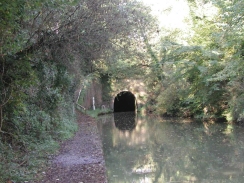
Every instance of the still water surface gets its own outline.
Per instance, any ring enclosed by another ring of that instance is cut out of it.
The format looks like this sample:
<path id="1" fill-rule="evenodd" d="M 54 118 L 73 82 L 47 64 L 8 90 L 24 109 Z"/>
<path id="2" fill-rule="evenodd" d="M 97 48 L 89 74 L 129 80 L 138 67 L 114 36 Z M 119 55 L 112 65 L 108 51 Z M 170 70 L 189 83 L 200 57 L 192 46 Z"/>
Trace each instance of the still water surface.
<path id="1" fill-rule="evenodd" d="M 191 122 L 186 120 L 170 118 L 165 119 L 146 116 L 139 116 L 133 113 L 117 113 L 99 117 L 98 127 L 103 141 L 103 147 L 109 183 L 191 183 L 244 183 L 244 128 L 238 126 L 220 123 L 214 124 L 199 122 Z"/>

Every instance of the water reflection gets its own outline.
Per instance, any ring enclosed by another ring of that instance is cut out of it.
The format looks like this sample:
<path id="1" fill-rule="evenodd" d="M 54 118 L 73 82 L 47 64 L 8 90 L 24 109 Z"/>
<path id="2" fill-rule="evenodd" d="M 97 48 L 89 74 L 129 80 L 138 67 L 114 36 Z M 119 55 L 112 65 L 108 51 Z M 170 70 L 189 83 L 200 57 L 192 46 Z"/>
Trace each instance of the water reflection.
<path id="1" fill-rule="evenodd" d="M 115 125 L 118 129 L 123 131 L 125 130 L 129 130 L 129 131 L 134 129 L 136 126 L 136 114 L 135 112 L 131 112 L 129 113 L 114 113 L 114 119 Z M 123 118 L 120 117 L 123 115 Z"/>
<path id="2" fill-rule="evenodd" d="M 111 183 L 133 183 L 142 182 L 146 183 L 183 182 L 192 182 L 196 183 L 201 182 L 225 183 L 230 182 L 237 183 L 244 182 L 244 129 L 235 126 L 226 124 L 190 123 L 182 123 L 182 121 L 177 119 L 160 119 L 148 117 L 135 116 L 127 113 L 122 113 L 114 116 L 110 115 L 101 117 L 98 124 L 103 140 L 104 153 L 109 181 Z M 133 128 L 123 127 L 117 127 L 129 121 L 133 121 L 133 125 L 129 125 Z"/>

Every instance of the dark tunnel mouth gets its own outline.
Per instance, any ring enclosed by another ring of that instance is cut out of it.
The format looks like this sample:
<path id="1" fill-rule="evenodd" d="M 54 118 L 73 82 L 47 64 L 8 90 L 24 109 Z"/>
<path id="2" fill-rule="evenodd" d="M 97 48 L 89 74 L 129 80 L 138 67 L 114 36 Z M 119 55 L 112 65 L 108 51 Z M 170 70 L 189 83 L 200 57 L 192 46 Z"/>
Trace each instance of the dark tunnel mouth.
<path id="1" fill-rule="evenodd" d="M 114 100 L 114 112 L 135 112 L 136 110 L 136 98 L 134 94 L 129 91 L 123 91 L 118 94 L 117 95 Z"/>

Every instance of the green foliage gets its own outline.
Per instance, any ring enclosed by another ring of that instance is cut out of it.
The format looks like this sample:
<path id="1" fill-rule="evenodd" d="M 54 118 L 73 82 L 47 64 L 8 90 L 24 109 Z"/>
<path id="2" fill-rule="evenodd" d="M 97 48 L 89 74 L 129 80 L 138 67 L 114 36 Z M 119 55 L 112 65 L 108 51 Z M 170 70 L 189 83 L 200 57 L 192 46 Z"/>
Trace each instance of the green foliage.
<path id="1" fill-rule="evenodd" d="M 103 95 L 102 97 L 103 101 L 109 101 L 111 98 L 110 92 L 112 91 L 110 80 L 110 78 L 108 74 L 104 75 L 101 75 L 101 78 L 100 78 L 103 89 Z"/>
<path id="2" fill-rule="evenodd" d="M 191 4 L 192 28 L 193 33 L 183 45 L 173 36 L 177 33 L 180 38 L 180 32 L 162 33 L 161 46 L 160 50 L 154 50 L 154 55 L 159 55 L 155 65 L 150 65 L 151 71 L 148 76 L 148 84 L 151 94 L 151 104 L 158 106 L 154 109 L 163 114 L 181 116 L 191 116 L 203 118 L 222 118 L 228 115 L 228 120 L 235 121 L 242 121 L 243 117 L 242 103 L 243 89 L 243 70 L 242 41 L 243 43 L 242 27 L 239 21 L 243 13 L 243 3 L 239 2 L 225 3 L 221 0 L 214 3 L 216 13 L 210 16 L 204 13 L 204 9 L 199 11 L 198 3 Z M 197 13 L 201 12 L 201 18 Z M 203 5 L 208 4 L 206 1 Z"/>
<path id="3" fill-rule="evenodd" d="M 1 94 L 1 102 L 2 108 L 3 116 L 1 116 L 1 145 L 3 150 L 0 154 L 2 160 L 1 162 L 6 168 L 0 172 L 3 177 L 3 181 L 10 177 L 14 180 L 22 181 L 32 179 L 34 174 L 42 167 L 46 164 L 47 152 L 53 153 L 58 147 L 54 141 L 55 140 L 70 138 L 77 129 L 77 125 L 75 122 L 75 115 L 73 112 L 72 77 L 67 74 L 66 69 L 62 67 L 54 62 L 40 62 L 35 65 L 30 66 L 30 62 L 6 60 L 4 62 L 4 73 L 1 79 L 2 83 Z M 10 96 L 5 97 L 5 93 L 11 89 Z"/>
<path id="4" fill-rule="evenodd" d="M 156 108 L 157 106 L 157 111 L 160 115 L 175 116 L 179 116 L 179 106 L 177 106 L 179 102 L 179 96 L 176 89 L 171 86 L 168 87 L 168 88 L 161 92 L 159 96 L 157 98 L 158 102 Z"/>
<path id="5" fill-rule="evenodd" d="M 100 115 L 106 114 L 109 113 L 113 112 L 109 109 L 97 109 L 93 110 L 88 110 L 87 109 L 86 114 L 94 118 L 96 118 Z"/>
<path id="6" fill-rule="evenodd" d="M 109 87 L 113 77 L 120 78 L 134 76 L 144 70 L 140 66 L 143 62 L 138 63 L 138 59 L 145 57 L 144 49 L 138 49 L 143 42 L 142 37 L 149 36 L 155 29 L 153 19 L 149 14 L 149 9 L 144 7 L 141 3 L 134 1 L 123 3 L 119 0 L 109 0 L 95 1 L 87 0 L 83 1 L 71 0 L 67 1 L 59 0 L 36 0 L 32 1 L 26 0 L 7 1 L 3 0 L 0 4 L 0 72 L 0 143 L 2 151 L 0 153 L 0 181 L 5 181 L 8 177 L 20 182 L 30 179 L 36 172 L 36 167 L 43 163 L 38 155 L 49 150 L 56 140 L 70 138 L 77 128 L 74 111 L 74 96 L 81 82 L 86 87 L 95 78 L 101 79 Z M 8 167 L 3 170 L 1 166 Z M 105 78 L 102 76 L 110 76 Z M 112 89 L 108 87 L 108 91 Z"/>
<path id="7" fill-rule="evenodd" d="M 59 146 L 58 143 L 53 140 L 48 138 L 44 141 L 40 142 L 33 142 L 33 139 L 29 139 L 28 135 L 26 140 L 27 141 L 28 139 L 28 144 L 25 144 L 29 147 L 23 153 L 22 149 L 16 149 L 16 146 L 9 146 L 9 144 L 2 143 L 2 140 L 0 144 L 1 149 L 0 156 L 1 163 L 0 164 L 0 182 L 6 182 L 11 176 L 11 179 L 15 181 L 22 182 L 30 180 L 30 181 L 39 177 L 40 179 L 42 172 L 41 174 L 40 169 L 46 167 L 48 155 L 53 154 L 57 152 Z"/>

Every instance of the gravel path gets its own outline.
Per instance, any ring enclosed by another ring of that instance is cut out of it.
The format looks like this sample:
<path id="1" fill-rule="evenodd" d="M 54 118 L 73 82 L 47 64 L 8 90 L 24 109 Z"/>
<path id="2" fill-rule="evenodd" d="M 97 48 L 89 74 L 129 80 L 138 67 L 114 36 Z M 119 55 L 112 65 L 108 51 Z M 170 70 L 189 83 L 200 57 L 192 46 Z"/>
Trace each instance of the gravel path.
<path id="1" fill-rule="evenodd" d="M 102 146 L 101 140 L 98 132 L 97 127 L 96 121 L 92 118 L 81 113 L 82 112 L 77 111 L 77 118 L 79 126 L 79 130 L 72 139 L 64 142 L 61 146 L 60 152 L 57 156 L 53 157 L 51 166 L 45 173 L 45 177 L 38 183 L 107 183 L 105 164 L 103 155 Z"/>

